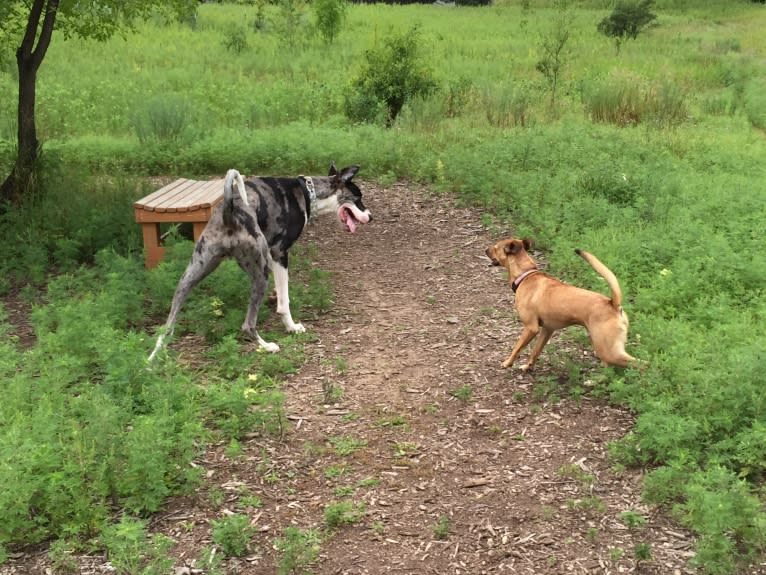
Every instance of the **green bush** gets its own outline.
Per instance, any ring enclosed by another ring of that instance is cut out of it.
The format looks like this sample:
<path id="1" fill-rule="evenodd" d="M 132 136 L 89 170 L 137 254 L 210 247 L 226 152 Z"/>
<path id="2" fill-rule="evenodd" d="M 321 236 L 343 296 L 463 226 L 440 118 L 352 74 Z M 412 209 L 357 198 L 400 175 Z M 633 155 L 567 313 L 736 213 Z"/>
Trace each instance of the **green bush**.
<path id="1" fill-rule="evenodd" d="M 324 512 L 325 523 L 328 528 L 332 530 L 336 529 L 346 524 L 352 524 L 357 522 L 363 518 L 366 512 L 366 506 L 361 502 L 355 503 L 348 501 L 339 502 L 327 505 Z"/>
<path id="2" fill-rule="evenodd" d="M 309 575 L 308 566 L 316 560 L 319 554 L 321 541 L 319 533 L 314 530 L 302 530 L 296 527 L 288 527 L 283 530 L 283 537 L 275 539 L 274 546 L 281 555 L 277 571 L 278 575 Z"/>
<path id="3" fill-rule="evenodd" d="M 392 35 L 385 39 L 382 46 L 368 50 L 365 54 L 365 63 L 351 83 L 352 91 L 346 102 L 346 112 L 352 120 L 368 122 L 374 121 L 380 113 L 382 105 L 386 109 L 386 125 L 392 125 L 401 111 L 405 103 L 416 97 L 428 96 L 436 90 L 437 84 L 425 62 L 422 52 L 419 27 L 412 27 L 405 34 Z"/>
<path id="4" fill-rule="evenodd" d="M 104 287 L 96 294 L 86 294 L 93 284 L 83 287 L 65 275 L 52 283 L 48 293 L 50 307 L 40 307 L 34 315 L 38 343 L 24 355 L 10 354 L 18 368 L 7 378 L 0 415 L 4 423 L 0 437 L 0 503 L 4 510 L 4 520 L 0 528 L 0 544 L 39 541 L 47 537 L 92 535 L 107 525 L 113 501 L 119 501 L 137 513 L 157 510 L 167 494 L 189 482 L 188 463 L 195 454 L 200 433 L 199 416 L 190 380 L 176 372 L 156 373 L 145 370 L 146 345 L 138 334 L 120 331 L 129 315 L 125 313 L 143 299 L 132 276 L 122 277 L 103 270 L 92 279 Z M 39 366 L 47 366 L 41 375 Z"/>
<path id="5" fill-rule="evenodd" d="M 104 529 L 101 535 L 101 540 L 110 563 L 118 575 L 161 575 L 168 572 L 174 562 L 168 555 L 168 551 L 174 542 L 168 537 L 156 535 L 149 539 L 144 521 L 129 518 L 124 516 L 119 522 Z"/>
<path id="6" fill-rule="evenodd" d="M 140 252 L 142 244 L 140 229 L 135 223 L 131 209 L 126 207 L 125 191 L 137 188 L 136 179 L 119 172 L 112 174 L 110 179 L 92 177 L 79 168 L 62 168 L 52 154 L 48 154 L 38 194 L 26 198 L 20 205 L 0 216 L 0 239 L 6 247 L 5 256 L 0 263 L 0 276 L 12 277 L 19 281 L 41 282 L 52 265 L 61 271 L 72 271 L 80 265 L 93 263 L 98 252 L 108 248 L 121 255 Z"/>

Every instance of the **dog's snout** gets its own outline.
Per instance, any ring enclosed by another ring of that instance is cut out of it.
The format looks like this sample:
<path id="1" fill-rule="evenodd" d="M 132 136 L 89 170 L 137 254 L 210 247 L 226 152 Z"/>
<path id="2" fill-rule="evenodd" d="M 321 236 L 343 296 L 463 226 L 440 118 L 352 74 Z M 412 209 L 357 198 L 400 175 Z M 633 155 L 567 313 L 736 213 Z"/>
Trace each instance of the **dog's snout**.
<path id="1" fill-rule="evenodd" d="M 493 246 L 486 249 L 485 253 L 487 257 L 490 261 L 490 265 L 493 266 L 499 266 L 500 264 L 498 260 L 494 257 L 494 246 Z"/>

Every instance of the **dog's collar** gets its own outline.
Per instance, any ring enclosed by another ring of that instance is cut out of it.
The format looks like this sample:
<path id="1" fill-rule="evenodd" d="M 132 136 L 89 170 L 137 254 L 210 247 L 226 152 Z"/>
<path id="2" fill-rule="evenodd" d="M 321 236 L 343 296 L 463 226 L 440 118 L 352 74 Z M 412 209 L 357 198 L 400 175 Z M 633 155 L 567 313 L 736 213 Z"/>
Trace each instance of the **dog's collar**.
<path id="1" fill-rule="evenodd" d="M 310 219 L 316 214 L 317 202 L 317 197 L 315 188 L 311 177 L 301 175 L 300 177 L 304 182 L 309 202 L 308 207 L 308 218 L 306 219 Z"/>
<path id="2" fill-rule="evenodd" d="M 526 278 L 540 270 L 536 269 L 531 269 L 524 272 L 513 281 L 511 285 L 513 293 L 515 293 L 520 285 Z"/>

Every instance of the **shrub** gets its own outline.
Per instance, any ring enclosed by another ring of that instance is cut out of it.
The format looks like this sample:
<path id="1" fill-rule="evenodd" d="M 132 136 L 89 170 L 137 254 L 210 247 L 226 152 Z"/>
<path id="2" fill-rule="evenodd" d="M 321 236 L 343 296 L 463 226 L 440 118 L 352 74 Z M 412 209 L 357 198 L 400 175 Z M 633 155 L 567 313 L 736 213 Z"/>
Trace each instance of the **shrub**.
<path id="1" fill-rule="evenodd" d="M 432 527 L 434 538 L 438 540 L 442 540 L 447 539 L 450 533 L 451 529 L 451 524 L 450 519 L 448 515 L 440 515 L 436 523 Z"/>
<path id="2" fill-rule="evenodd" d="M 212 521 L 212 541 L 221 548 L 225 555 L 232 557 L 240 557 L 246 554 L 250 550 L 252 538 L 256 530 L 254 526 L 250 525 L 250 518 L 246 515 L 235 513 L 217 521 Z"/>
<path id="3" fill-rule="evenodd" d="M 306 567 L 315 561 L 320 551 L 320 536 L 316 530 L 302 530 L 295 527 L 289 527 L 283 530 L 283 537 L 275 540 L 274 546 L 282 555 L 279 561 L 277 573 L 281 575 L 299 575 L 311 573 Z"/>
<path id="4" fill-rule="evenodd" d="M 239 55 L 249 47 L 248 36 L 248 32 L 246 28 L 242 26 L 236 26 L 231 28 L 227 28 L 223 42 L 224 47 L 229 51 Z"/>
<path id="5" fill-rule="evenodd" d="M 210 419 L 226 440 L 240 439 L 247 433 L 259 430 L 274 432 L 281 429 L 284 417 L 283 412 L 284 395 L 267 376 L 241 377 L 231 382 L 227 381 L 212 383 L 208 386 L 205 392 Z"/>
<path id="6" fill-rule="evenodd" d="M 278 15 L 273 26 L 282 45 L 288 48 L 293 48 L 305 45 L 305 33 L 306 26 L 303 20 L 306 10 L 306 0 L 275 0 L 278 7 Z"/>
<path id="7" fill-rule="evenodd" d="M 336 529 L 345 524 L 357 523 L 366 513 L 366 509 L 364 503 L 355 503 L 344 501 L 326 506 L 324 514 L 326 526 L 330 529 Z"/>
<path id="8" fill-rule="evenodd" d="M 766 519 L 763 515 L 759 499 L 751 494 L 746 483 L 738 479 L 728 470 L 712 466 L 707 471 L 694 474 L 686 487 L 686 501 L 676 507 L 676 511 L 685 523 L 692 525 L 701 535 L 696 547 L 697 553 L 692 562 L 703 567 L 709 573 L 731 573 L 735 571 L 732 557 L 735 546 L 739 546 L 742 552 L 754 554 L 762 550 L 766 542 Z"/>
<path id="9" fill-rule="evenodd" d="M 423 58 L 418 27 L 412 27 L 407 33 L 388 37 L 382 46 L 368 50 L 365 55 L 366 61 L 361 70 L 352 82 L 352 92 L 346 103 L 346 114 L 353 120 L 367 122 L 374 121 L 384 106 L 386 114 L 385 121 L 388 126 L 392 125 L 407 101 L 418 96 L 428 96 L 436 90 L 437 84 Z"/>

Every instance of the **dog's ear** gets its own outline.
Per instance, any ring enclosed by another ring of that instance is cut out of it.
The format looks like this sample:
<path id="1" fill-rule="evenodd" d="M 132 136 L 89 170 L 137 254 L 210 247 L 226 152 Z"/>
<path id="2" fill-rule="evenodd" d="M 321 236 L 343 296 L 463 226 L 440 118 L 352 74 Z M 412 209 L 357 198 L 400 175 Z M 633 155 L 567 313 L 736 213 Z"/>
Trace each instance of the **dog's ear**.
<path id="1" fill-rule="evenodd" d="M 337 177 L 338 175 L 338 171 L 335 162 L 333 161 L 330 167 L 328 175 L 330 177 Z"/>
<path id="2" fill-rule="evenodd" d="M 530 238 L 525 238 L 522 240 L 525 251 L 529 251 L 531 247 L 535 245 L 535 243 L 534 239 Z"/>
<path id="3" fill-rule="evenodd" d="M 360 169 L 358 165 L 353 165 L 342 169 L 340 177 L 343 182 L 349 182 Z"/>
<path id="4" fill-rule="evenodd" d="M 504 252 L 508 255 L 513 255 L 519 252 L 522 248 L 522 243 L 517 240 L 512 240 L 504 245 Z"/>

